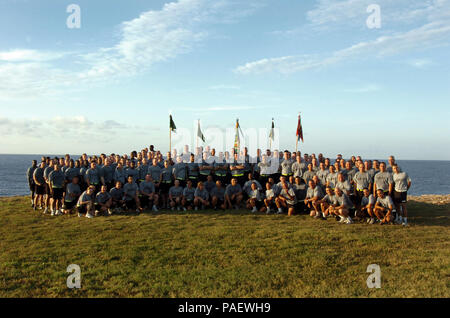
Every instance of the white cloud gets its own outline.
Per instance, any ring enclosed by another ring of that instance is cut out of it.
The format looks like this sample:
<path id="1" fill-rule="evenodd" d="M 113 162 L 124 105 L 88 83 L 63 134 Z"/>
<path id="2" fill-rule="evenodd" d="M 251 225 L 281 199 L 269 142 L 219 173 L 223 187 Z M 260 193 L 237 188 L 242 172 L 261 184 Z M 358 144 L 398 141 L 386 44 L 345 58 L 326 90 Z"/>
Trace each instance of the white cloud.
<path id="1" fill-rule="evenodd" d="M 390 56 L 416 50 L 421 50 L 449 45 L 450 27 L 450 20 L 438 21 L 428 23 L 420 27 L 404 32 L 399 32 L 391 35 L 381 36 L 372 41 L 360 42 L 347 48 L 336 51 L 326 56 L 309 55 L 293 56 L 288 56 L 272 58 L 265 58 L 257 61 L 249 62 L 236 68 L 235 72 L 243 74 L 257 74 L 269 72 L 277 72 L 285 74 L 293 73 L 303 71 L 309 69 L 316 69 L 346 61 L 362 58 L 372 58 Z"/>
<path id="2" fill-rule="evenodd" d="M 318 0 L 316 5 L 313 10 L 308 11 L 306 15 L 311 27 L 318 29 L 328 30 L 332 28 L 343 27 L 355 27 L 366 28 L 365 22 L 369 14 L 365 11 L 370 4 L 376 4 L 380 6 L 381 10 L 382 26 L 390 26 L 414 23 L 420 21 L 423 23 L 430 22 L 434 20 L 448 18 L 450 11 L 450 0 L 444 0 L 375 0 Z"/>
<path id="3" fill-rule="evenodd" d="M 59 59 L 68 54 L 67 53 L 61 52 L 49 52 L 33 50 L 25 49 L 17 49 L 15 50 L 11 50 L 3 52 L 0 52 L 0 61 L 13 62 L 40 62 L 54 60 Z"/>
<path id="4" fill-rule="evenodd" d="M 56 66 L 52 61 L 62 57 L 62 53 L 19 49 L 0 53 L 0 99 L 32 98 L 57 94 L 61 89 L 65 91 L 73 86 L 100 84 L 123 77 L 132 76 L 149 69 L 152 65 L 169 60 L 192 51 L 198 43 L 208 37 L 205 26 L 220 23 L 233 23 L 239 19 L 252 13 L 262 5 L 255 1 L 241 3 L 225 0 L 210 1 L 206 0 L 180 0 L 163 5 L 162 10 L 151 10 L 143 13 L 138 17 L 132 20 L 123 22 L 120 26 L 119 41 L 111 47 L 101 48 L 93 52 L 73 54 L 75 58 L 71 61 L 78 66 L 78 71 Z"/>

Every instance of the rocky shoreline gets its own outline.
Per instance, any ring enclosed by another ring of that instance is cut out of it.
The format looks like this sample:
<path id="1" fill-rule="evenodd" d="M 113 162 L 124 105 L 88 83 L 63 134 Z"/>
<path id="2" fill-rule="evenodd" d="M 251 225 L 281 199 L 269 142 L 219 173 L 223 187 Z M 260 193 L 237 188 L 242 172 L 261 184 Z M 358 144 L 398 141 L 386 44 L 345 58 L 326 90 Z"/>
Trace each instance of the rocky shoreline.
<path id="1" fill-rule="evenodd" d="M 413 196 L 408 196 L 408 200 L 410 201 L 414 201 L 439 205 L 445 205 L 450 204 L 450 194 L 444 195 L 439 195 L 427 194 L 429 195 Z"/>

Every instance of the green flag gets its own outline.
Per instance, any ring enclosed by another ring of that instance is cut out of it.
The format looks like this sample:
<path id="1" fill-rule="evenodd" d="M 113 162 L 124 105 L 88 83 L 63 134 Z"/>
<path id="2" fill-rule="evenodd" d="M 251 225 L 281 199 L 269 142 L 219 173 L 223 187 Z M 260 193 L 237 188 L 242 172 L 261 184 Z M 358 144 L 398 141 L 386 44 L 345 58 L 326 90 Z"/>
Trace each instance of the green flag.
<path id="1" fill-rule="evenodd" d="M 198 121 L 198 126 L 197 137 L 198 137 L 204 142 L 205 142 L 205 138 L 200 128 L 200 121 Z"/>
<path id="2" fill-rule="evenodd" d="M 176 126 L 173 120 L 172 115 L 170 115 L 170 130 L 174 132 L 176 132 Z"/>

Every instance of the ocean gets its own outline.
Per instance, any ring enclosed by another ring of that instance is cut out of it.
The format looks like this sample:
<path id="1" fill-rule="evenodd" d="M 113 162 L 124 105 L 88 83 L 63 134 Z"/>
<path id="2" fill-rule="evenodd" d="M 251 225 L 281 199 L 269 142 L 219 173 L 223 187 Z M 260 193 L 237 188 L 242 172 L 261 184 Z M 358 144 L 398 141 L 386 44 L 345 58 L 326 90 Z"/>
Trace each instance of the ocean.
<path id="1" fill-rule="evenodd" d="M 412 195 L 435 194 L 450 194 L 450 161 L 434 161 L 412 160 L 397 160 L 397 163 L 401 166 L 402 170 L 408 173 L 412 180 L 412 185 L 409 194 Z M 39 162 L 42 155 L 14 155 L 0 154 L 0 197 L 11 196 L 28 195 L 29 191 L 26 176 L 26 171 L 31 164 L 33 158 Z M 78 158 L 78 156 L 73 156 L 73 158 Z M 51 158 L 55 155 L 49 155 Z"/>

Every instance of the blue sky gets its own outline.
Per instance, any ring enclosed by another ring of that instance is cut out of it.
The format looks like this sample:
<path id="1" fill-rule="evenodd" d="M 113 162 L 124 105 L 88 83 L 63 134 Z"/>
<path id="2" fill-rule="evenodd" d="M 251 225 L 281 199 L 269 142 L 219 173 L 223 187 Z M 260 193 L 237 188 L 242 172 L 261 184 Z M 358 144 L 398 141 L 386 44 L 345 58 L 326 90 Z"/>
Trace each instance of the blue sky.
<path id="1" fill-rule="evenodd" d="M 330 0 L 290 1 L 248 0 L 110 1 L 50 1 L 0 0 L 0 134 L 0 153 L 124 153 L 153 144 L 162 150 L 168 150 L 168 113 L 172 113 L 179 130 L 173 141 L 179 145 L 189 130 L 193 134 L 196 119 L 201 119 L 202 128 L 211 145 L 221 147 L 211 137 L 215 129 L 232 128 L 238 116 L 243 129 L 269 129 L 272 116 L 279 131 L 279 149 L 294 149 L 297 114 L 301 111 L 305 142 L 299 146 L 303 152 L 322 152 L 327 156 L 360 154 L 364 157 L 384 158 L 393 153 L 398 159 L 450 159 L 449 83 L 450 0 L 419 1 L 411 0 Z M 81 29 L 68 29 L 66 8 L 71 2 L 81 7 Z M 365 9 L 374 2 L 381 8 L 381 28 L 368 28 L 366 21 L 370 14 Z M 188 143 L 195 146 L 195 139 L 191 138 Z"/>

